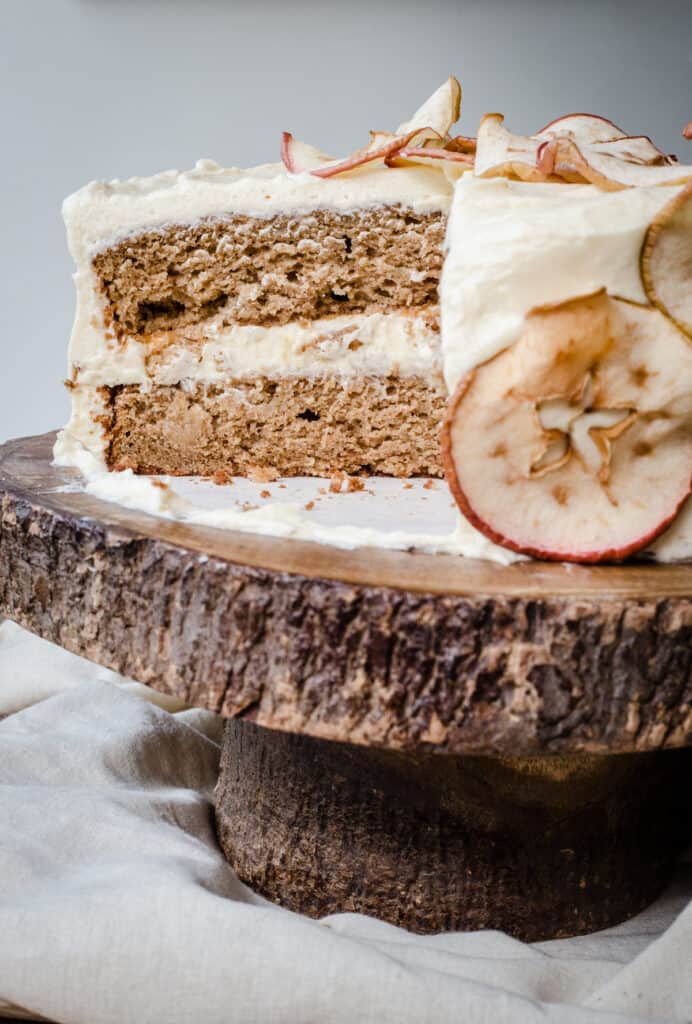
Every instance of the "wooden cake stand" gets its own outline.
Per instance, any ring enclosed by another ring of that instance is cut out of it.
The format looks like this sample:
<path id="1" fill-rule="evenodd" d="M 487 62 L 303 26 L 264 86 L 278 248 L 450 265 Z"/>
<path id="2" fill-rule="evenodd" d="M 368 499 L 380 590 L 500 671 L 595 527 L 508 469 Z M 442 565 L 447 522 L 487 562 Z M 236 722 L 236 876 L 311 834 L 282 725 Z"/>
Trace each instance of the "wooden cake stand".
<path id="1" fill-rule="evenodd" d="M 217 795 L 217 830 L 223 850 L 242 879 L 271 900 L 311 915 L 357 910 L 418 931 L 500 928 L 529 941 L 595 930 L 634 914 L 655 898 L 670 876 L 676 856 L 691 835 L 692 725 L 692 567 L 652 565 L 589 568 L 530 562 L 509 567 L 459 558 L 363 549 L 354 551 L 189 526 L 112 506 L 65 487 L 76 475 L 50 466 L 52 435 L 11 442 L 0 449 L 0 610 L 42 637 L 137 680 L 228 718 Z"/>

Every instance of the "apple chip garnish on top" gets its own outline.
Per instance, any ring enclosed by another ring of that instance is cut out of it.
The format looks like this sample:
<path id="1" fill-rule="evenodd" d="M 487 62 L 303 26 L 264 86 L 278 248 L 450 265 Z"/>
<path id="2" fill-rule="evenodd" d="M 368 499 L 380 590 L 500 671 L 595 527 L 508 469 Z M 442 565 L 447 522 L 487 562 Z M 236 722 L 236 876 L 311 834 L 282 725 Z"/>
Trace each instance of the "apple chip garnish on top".
<path id="1" fill-rule="evenodd" d="M 534 309 L 526 317 L 523 333 L 516 343 L 464 377 L 451 401 L 443 428 L 442 443 L 446 476 L 461 512 L 477 529 L 499 545 L 542 559 L 590 563 L 622 559 L 643 549 L 670 524 L 692 490 L 692 346 L 668 318 L 658 310 L 611 298 L 604 290 L 554 306 Z"/>
<path id="2" fill-rule="evenodd" d="M 676 323 L 692 340 L 692 182 L 675 196 L 660 212 L 648 229 L 641 252 L 641 276 L 649 300 Z"/>
<path id="3" fill-rule="evenodd" d="M 504 126 L 504 115 L 497 113 L 490 113 L 483 116 L 478 133 L 474 172 L 477 177 L 509 177 L 532 182 L 543 182 L 549 180 L 549 174 L 539 167 L 538 158 L 541 140 L 513 134 Z"/>
<path id="4" fill-rule="evenodd" d="M 456 78 L 450 76 L 415 113 L 412 118 L 400 125 L 395 133 L 371 130 L 369 143 L 343 159 L 332 159 L 314 147 L 300 141 L 289 132 L 282 132 L 281 157 L 287 171 L 292 174 L 308 173 L 319 178 L 328 179 L 358 171 L 365 166 L 393 168 L 418 164 L 435 167 L 445 172 L 453 180 L 474 164 L 475 140 L 462 136 L 453 139 L 449 137 L 450 130 L 459 117 L 461 101 L 461 88 Z"/>
<path id="5" fill-rule="evenodd" d="M 440 136 L 446 136 L 459 118 L 460 114 L 462 93 L 458 80 L 453 76 L 449 76 L 447 80 L 421 105 L 411 118 L 398 127 L 396 134 L 402 136 L 414 131 L 418 131 L 423 128 L 431 128 Z"/>
<path id="6" fill-rule="evenodd" d="M 587 114 L 572 114 L 556 119 L 532 136 L 517 135 L 506 129 L 502 114 L 488 114 L 482 119 L 478 134 L 475 164 L 475 176 L 486 178 L 499 177 L 514 178 L 531 182 L 553 182 L 591 184 L 604 191 L 613 191 L 636 187 L 648 187 L 682 184 L 692 179 L 692 166 L 680 164 L 675 157 L 665 154 L 646 135 L 629 136 L 612 122 L 600 116 Z"/>

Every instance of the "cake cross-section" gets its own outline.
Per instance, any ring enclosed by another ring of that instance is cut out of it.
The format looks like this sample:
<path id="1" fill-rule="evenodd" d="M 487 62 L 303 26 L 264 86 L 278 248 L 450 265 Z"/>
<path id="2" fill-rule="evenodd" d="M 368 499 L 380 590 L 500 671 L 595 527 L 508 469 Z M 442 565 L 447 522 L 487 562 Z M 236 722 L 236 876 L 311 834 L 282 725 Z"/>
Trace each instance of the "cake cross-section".
<path id="1" fill-rule="evenodd" d="M 73 413 L 67 432 L 103 459 L 108 468 L 177 475 L 250 474 L 257 469 L 279 475 L 379 474 L 442 476 L 439 433 L 447 398 L 440 362 L 438 288 L 452 182 L 440 169 L 414 159 L 423 141 L 441 144 L 459 111 L 458 85 L 452 78 L 396 133 L 372 133 L 371 144 L 348 161 L 335 162 L 287 136 L 283 147 L 284 163 L 237 171 L 202 160 L 192 171 L 112 183 L 92 183 L 66 200 L 64 212 L 77 274 L 78 309 L 70 349 L 70 379 Z"/>

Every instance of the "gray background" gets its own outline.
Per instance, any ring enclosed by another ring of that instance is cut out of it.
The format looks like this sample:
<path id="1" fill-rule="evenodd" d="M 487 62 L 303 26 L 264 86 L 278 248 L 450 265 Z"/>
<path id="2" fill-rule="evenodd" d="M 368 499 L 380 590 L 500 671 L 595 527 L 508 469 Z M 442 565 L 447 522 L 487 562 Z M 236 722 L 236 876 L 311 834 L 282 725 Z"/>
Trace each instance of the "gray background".
<path id="1" fill-rule="evenodd" d="M 513 130 L 531 132 L 556 115 L 581 110 L 604 113 L 632 132 L 650 134 L 665 148 L 692 162 L 692 144 L 687 153 L 679 131 L 692 116 L 692 0 L 482 0 L 396 0 L 352 0 L 338 3 L 291 0 L 0 0 L 0 163 L 2 207 L 0 326 L 0 439 L 50 429 L 64 421 L 68 406 L 62 387 L 73 307 L 71 271 L 60 214 L 61 198 L 90 179 L 147 174 L 169 167 L 189 167 L 202 155 L 228 165 L 276 160 L 281 129 L 287 129 L 337 155 L 361 144 L 369 128 L 393 129 L 451 72 L 458 74 L 464 88 L 463 131 L 473 135 L 483 111 L 502 110 Z"/>

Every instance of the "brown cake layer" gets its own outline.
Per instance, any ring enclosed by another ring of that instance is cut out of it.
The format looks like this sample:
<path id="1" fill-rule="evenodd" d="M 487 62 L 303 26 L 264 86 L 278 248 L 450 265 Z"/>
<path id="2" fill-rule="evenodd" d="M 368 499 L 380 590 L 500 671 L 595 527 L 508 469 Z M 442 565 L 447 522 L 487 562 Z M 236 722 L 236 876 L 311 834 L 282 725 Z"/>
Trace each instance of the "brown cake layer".
<path id="1" fill-rule="evenodd" d="M 329 376 L 312 379 L 293 378 L 240 380 L 221 386 L 198 386 L 194 391 L 180 386 L 156 386 L 144 391 L 133 384 L 110 389 L 111 411 L 107 459 L 110 469 L 132 468 L 135 472 L 183 475 L 210 475 L 220 470 L 245 476 L 258 467 L 269 467 L 281 475 L 327 476 L 338 469 L 349 474 L 378 474 L 402 477 L 421 475 L 443 476 L 438 433 L 447 398 L 443 380 L 417 377 L 361 377 L 350 379 Z"/>
<path id="2" fill-rule="evenodd" d="M 346 212 L 317 210 L 303 217 L 283 215 L 265 219 L 234 215 L 232 219 L 207 219 L 190 226 L 176 225 L 130 237 L 96 254 L 92 264 L 107 300 L 106 319 L 119 337 L 128 334 L 142 337 L 156 331 L 177 328 L 221 315 L 221 324 L 275 325 L 303 318 L 310 320 L 336 315 L 416 308 L 436 303 L 446 218 L 440 213 L 424 215 L 396 206 Z"/>

